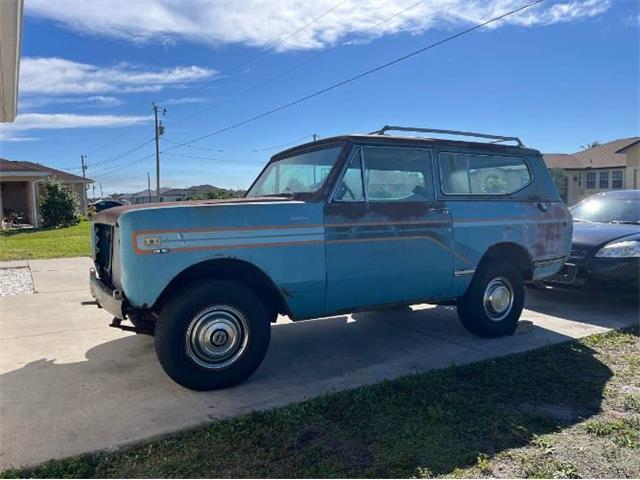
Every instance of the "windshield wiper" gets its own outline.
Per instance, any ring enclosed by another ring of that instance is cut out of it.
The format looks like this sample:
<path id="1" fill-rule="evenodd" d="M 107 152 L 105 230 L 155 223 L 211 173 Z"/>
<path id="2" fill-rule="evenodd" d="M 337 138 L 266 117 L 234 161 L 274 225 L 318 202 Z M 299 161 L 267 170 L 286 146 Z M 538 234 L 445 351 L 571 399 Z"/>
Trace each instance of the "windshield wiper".
<path id="1" fill-rule="evenodd" d="M 630 221 L 624 220 L 613 220 L 607 223 L 620 224 L 627 224 L 640 225 L 640 221 L 636 221 L 628 220 Z"/>
<path id="2" fill-rule="evenodd" d="M 286 197 L 291 198 L 295 197 L 296 194 L 292 192 L 281 192 L 283 193 L 265 194 L 259 196 L 266 197 Z"/>

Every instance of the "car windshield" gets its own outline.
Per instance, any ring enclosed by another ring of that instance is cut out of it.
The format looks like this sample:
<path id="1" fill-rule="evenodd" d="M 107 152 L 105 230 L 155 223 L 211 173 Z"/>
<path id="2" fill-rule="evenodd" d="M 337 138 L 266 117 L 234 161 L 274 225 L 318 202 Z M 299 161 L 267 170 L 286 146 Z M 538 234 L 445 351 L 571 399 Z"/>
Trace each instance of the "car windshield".
<path id="1" fill-rule="evenodd" d="M 342 150 L 342 146 L 334 146 L 312 151 L 277 160 L 268 165 L 248 192 L 246 197 L 269 196 L 307 194 L 316 192 L 321 188 Z"/>
<path id="2" fill-rule="evenodd" d="M 589 198 L 574 207 L 571 211 L 574 220 L 588 222 L 613 223 L 640 224 L 640 205 L 638 198 L 626 197 L 609 198 L 605 196 Z"/>

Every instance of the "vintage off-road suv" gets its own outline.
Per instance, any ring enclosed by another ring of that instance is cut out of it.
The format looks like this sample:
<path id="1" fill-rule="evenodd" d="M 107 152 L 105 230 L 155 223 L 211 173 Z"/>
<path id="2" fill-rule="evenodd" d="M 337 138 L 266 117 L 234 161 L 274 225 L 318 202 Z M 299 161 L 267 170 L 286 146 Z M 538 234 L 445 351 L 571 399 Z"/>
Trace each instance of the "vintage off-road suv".
<path id="1" fill-rule="evenodd" d="M 154 336 L 158 359 L 170 378 L 191 389 L 205 390 L 234 385 L 251 375 L 260 366 L 270 341 L 270 325 L 280 313 L 299 320 L 396 304 L 420 303 L 455 304 L 462 323 L 473 333 L 490 338 L 514 332 L 525 301 L 523 283 L 551 276 L 559 270 L 570 253 L 572 223 L 538 151 L 525 148 L 518 138 L 404 127 L 386 127 L 372 134 L 333 137 L 295 147 L 273 156 L 243 198 L 224 201 L 199 201 L 118 207 L 98 213 L 93 220 L 94 267 L 90 277 L 91 291 L 98 304 L 114 315 L 113 326 Z M 490 142 L 390 136 L 386 131 L 408 131 L 472 136 Z"/>

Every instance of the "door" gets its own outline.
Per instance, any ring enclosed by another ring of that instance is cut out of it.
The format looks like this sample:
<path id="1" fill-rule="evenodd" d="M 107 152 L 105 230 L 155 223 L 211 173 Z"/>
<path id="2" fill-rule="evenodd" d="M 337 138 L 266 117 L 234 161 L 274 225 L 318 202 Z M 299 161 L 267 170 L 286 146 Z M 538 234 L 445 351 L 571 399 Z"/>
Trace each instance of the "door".
<path id="1" fill-rule="evenodd" d="M 451 219 L 447 207 L 435 201 L 431 150 L 421 148 L 362 146 L 354 149 L 343 175 L 325 208 L 325 227 L 327 278 L 326 310 L 330 312 L 378 304 L 440 298 L 446 294 L 451 280 L 453 264 L 451 250 Z"/>

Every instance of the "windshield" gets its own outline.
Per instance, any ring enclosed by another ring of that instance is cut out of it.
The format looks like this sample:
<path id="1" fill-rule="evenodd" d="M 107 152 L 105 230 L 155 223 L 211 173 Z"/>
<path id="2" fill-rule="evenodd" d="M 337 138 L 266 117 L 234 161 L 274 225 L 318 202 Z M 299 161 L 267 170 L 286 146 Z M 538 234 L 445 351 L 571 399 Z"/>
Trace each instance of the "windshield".
<path id="1" fill-rule="evenodd" d="M 579 221 L 609 223 L 621 223 L 640 224 L 640 204 L 637 198 L 631 198 L 627 197 L 619 198 L 608 198 L 604 195 L 603 197 L 587 199 L 574 207 L 571 211 L 574 220 Z"/>
<path id="2" fill-rule="evenodd" d="M 342 146 L 335 146 L 313 151 L 278 160 L 270 163 L 247 193 L 247 197 L 283 195 L 308 194 L 318 191 L 323 184 L 342 150 Z"/>

